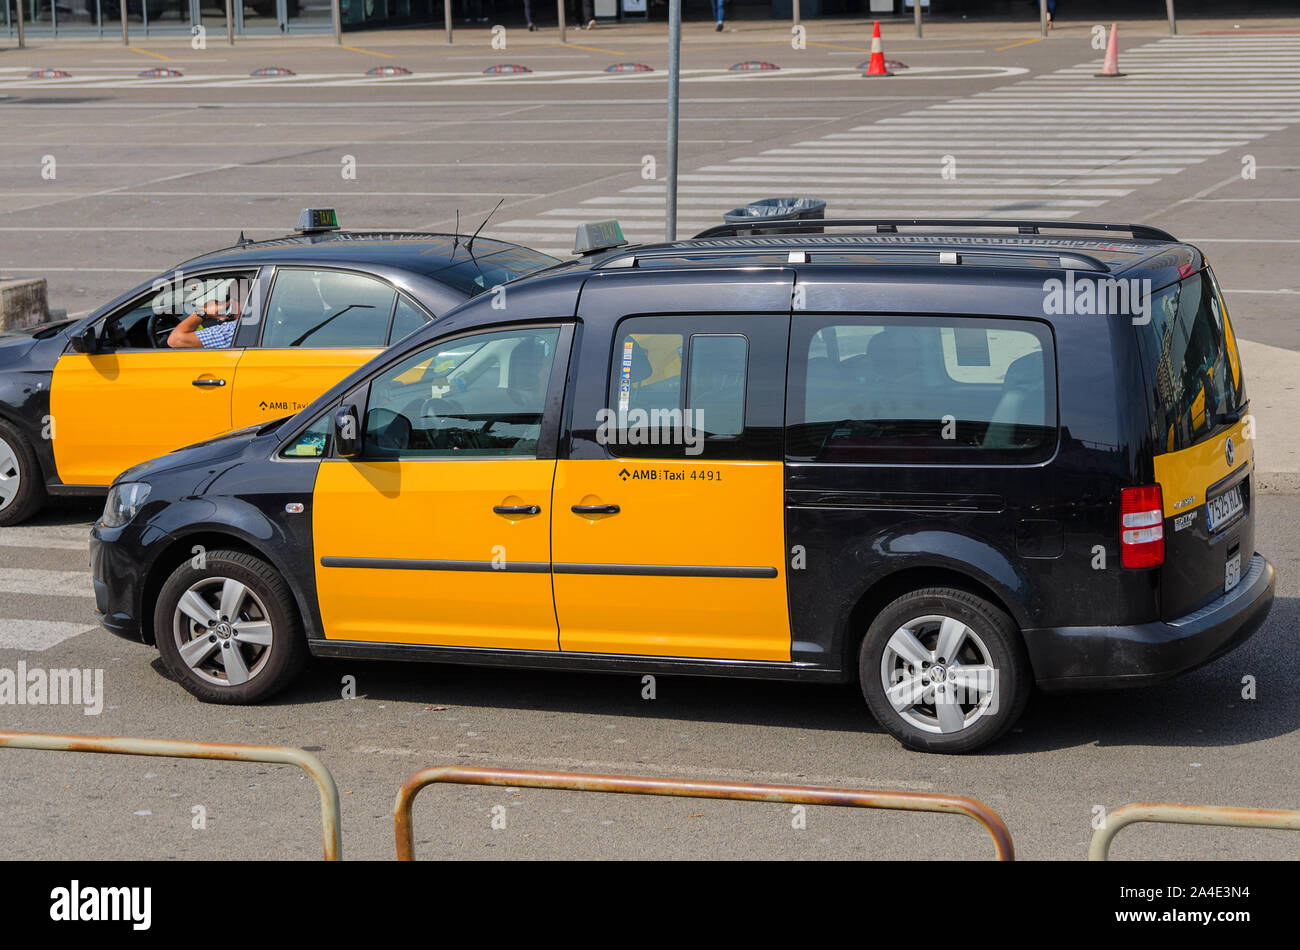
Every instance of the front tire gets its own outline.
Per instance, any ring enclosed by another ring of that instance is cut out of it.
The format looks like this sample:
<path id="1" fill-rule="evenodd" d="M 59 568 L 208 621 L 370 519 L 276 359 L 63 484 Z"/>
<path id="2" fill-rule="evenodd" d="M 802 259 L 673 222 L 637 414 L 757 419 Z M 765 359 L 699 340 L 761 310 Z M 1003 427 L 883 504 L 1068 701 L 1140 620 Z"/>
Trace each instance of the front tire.
<path id="1" fill-rule="evenodd" d="M 47 496 L 42 472 L 30 443 L 15 427 L 6 421 L 0 419 L 0 526 L 15 525 L 27 520 L 44 506 Z"/>
<path id="2" fill-rule="evenodd" d="M 154 613 L 154 636 L 165 666 L 186 690 L 204 702 L 224 704 L 251 704 L 264 700 L 292 683 L 306 666 L 308 654 L 302 626 L 292 595 L 280 573 L 259 558 L 241 551 L 217 550 L 186 561 L 177 567 L 160 590 Z"/>
<path id="3" fill-rule="evenodd" d="M 1031 683 L 1030 667 L 1014 620 L 991 602 L 961 589 L 926 587 L 895 599 L 878 614 L 864 637 L 859 654 L 859 678 L 864 697 L 875 719 L 906 747 L 920 751 L 963 754 L 986 746 L 1004 734 L 1019 718 L 1027 702 Z"/>

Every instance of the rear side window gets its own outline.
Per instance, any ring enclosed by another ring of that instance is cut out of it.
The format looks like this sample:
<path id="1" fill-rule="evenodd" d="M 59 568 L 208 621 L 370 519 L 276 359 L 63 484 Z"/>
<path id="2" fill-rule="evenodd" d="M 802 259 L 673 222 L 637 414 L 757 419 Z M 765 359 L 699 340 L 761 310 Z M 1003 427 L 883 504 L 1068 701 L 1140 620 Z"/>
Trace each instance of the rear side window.
<path id="1" fill-rule="evenodd" d="M 427 314 L 403 295 L 399 294 L 393 316 L 391 331 L 388 340 L 390 345 L 424 326 L 429 319 Z"/>
<path id="2" fill-rule="evenodd" d="M 1222 300 L 1207 269 L 1153 293 L 1150 322 L 1136 327 L 1152 409 L 1152 439 L 1163 452 L 1177 451 L 1200 442 L 1226 423 L 1244 405 L 1244 387 L 1235 342 Z"/>
<path id="3" fill-rule="evenodd" d="M 1044 460 L 1053 453 L 1057 440 L 1054 356 L 1050 331 L 1038 322 L 976 318 L 832 318 L 811 316 L 796 319 L 791 344 L 790 388 L 787 400 L 787 455 L 791 460 L 851 463 L 1026 463 Z"/>
<path id="4" fill-rule="evenodd" d="M 267 310 L 267 320 L 261 346 L 276 348 L 299 347 L 381 347 L 385 345 L 396 292 L 385 283 L 364 275 L 339 271 L 281 268 L 276 275 Z"/>
<path id="5" fill-rule="evenodd" d="M 677 318 L 644 317 L 625 320 L 620 329 L 611 373 L 608 412 L 596 437 L 615 456 L 635 458 L 679 458 L 731 456 L 742 451 L 750 341 L 742 332 L 693 332 L 699 325 Z"/>

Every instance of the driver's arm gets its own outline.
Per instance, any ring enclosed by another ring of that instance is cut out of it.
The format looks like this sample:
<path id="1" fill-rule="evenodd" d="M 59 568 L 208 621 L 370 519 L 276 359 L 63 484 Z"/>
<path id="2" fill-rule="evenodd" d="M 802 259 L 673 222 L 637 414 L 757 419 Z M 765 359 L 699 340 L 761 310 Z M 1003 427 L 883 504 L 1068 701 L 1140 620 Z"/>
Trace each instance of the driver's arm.
<path id="1" fill-rule="evenodd" d="M 203 318 L 202 314 L 195 312 L 186 317 L 172 329 L 167 339 L 168 346 L 174 348 L 200 348 L 204 345 L 199 339 L 196 332 Z"/>

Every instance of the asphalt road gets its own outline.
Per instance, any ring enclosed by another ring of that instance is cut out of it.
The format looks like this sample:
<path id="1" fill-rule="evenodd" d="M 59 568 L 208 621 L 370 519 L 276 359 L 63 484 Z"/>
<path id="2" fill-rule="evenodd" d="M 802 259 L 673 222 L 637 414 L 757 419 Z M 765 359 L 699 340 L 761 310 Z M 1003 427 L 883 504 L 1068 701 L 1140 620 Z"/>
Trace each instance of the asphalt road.
<path id="1" fill-rule="evenodd" d="M 660 677 L 655 701 L 642 700 L 639 678 L 318 661 L 298 687 L 262 708 L 203 707 L 166 678 L 154 651 L 96 630 L 84 542 L 97 506 L 67 505 L 31 526 L 0 530 L 0 666 L 103 668 L 106 700 L 97 717 L 69 707 L 0 707 L 3 728 L 286 744 L 318 750 L 340 782 L 347 855 L 390 858 L 392 797 L 405 775 L 426 764 L 461 763 L 943 791 L 981 798 L 1007 819 L 1022 858 L 1082 858 L 1094 808 L 1148 800 L 1295 808 L 1300 698 L 1296 670 L 1300 551 L 1296 496 L 1259 497 L 1258 544 L 1279 569 L 1278 599 L 1268 625 L 1238 652 L 1170 684 L 1115 694 L 1036 698 L 1018 729 L 988 753 L 955 759 L 904 752 L 871 721 L 855 689 Z M 598 30 L 572 49 L 529 38 L 503 52 L 465 45 L 448 50 L 366 36 L 366 47 L 340 51 L 310 43 L 148 47 L 154 55 L 104 46 L 53 46 L 0 60 L 0 274 L 47 276 L 53 306 L 84 312 L 179 261 L 234 239 L 287 233 L 304 205 L 336 206 L 346 227 L 432 228 L 473 227 L 504 197 L 485 233 L 563 251 L 577 221 L 619 216 L 633 239 L 659 237 L 663 166 L 663 53 Z M 1125 42 L 1122 80 L 1093 80 L 1099 58 L 1081 29 L 1041 42 L 892 43 L 886 53 L 909 64 L 894 79 L 864 80 L 851 68 L 866 58 L 865 35 L 819 36 L 813 23 L 809 49 L 796 52 L 772 33 L 714 38 L 689 29 L 682 96 L 682 234 L 692 234 L 744 200 L 782 192 L 826 196 L 832 214 L 1032 216 L 1147 221 L 1201 244 L 1212 257 L 1243 339 L 1300 350 L 1296 268 L 1300 92 L 1299 35 Z M 788 807 L 449 787 L 425 791 L 415 809 L 420 857 L 636 857 L 943 858 L 992 854 L 979 827 L 958 818 L 812 808 L 804 830 L 793 829 Z M 9 857 L 267 858 L 316 856 L 320 841 L 315 788 L 292 768 L 6 751 L 0 752 L 0 841 Z M 1272 832 L 1146 827 L 1124 832 L 1117 858 L 1294 857 L 1294 841 Z M 247 73 L 261 65 L 291 66 L 298 76 L 254 84 Z M 533 74 L 484 78 L 480 70 L 499 61 L 529 64 Z M 725 68 L 744 59 L 775 61 L 781 71 L 734 74 Z M 182 70 L 180 79 L 135 80 L 138 70 L 159 64 Z M 394 80 L 362 77 L 374 65 L 402 65 L 414 73 Z M 605 65 L 644 61 L 655 73 L 607 76 Z M 70 70 L 67 81 L 22 79 L 38 65 Z M 343 677 L 356 676 L 357 699 L 341 698 Z M 490 827 L 496 804 L 505 805 L 506 829 Z M 1257 698 L 1242 699 L 1244 676 L 1255 677 Z M 192 828 L 193 807 L 202 805 L 208 827 Z M 342 178 L 346 156 L 355 158 L 356 180 Z"/>
<path id="2" fill-rule="evenodd" d="M 335 205 L 345 226 L 449 229 L 476 226 L 504 199 L 485 232 L 565 253 L 580 221 L 617 216 L 633 240 L 662 237 L 665 61 L 661 38 L 600 30 L 569 33 L 576 46 L 561 47 L 550 34 L 510 33 L 507 50 L 491 50 L 479 36 L 452 47 L 412 42 L 401 33 L 365 36 L 366 47 L 338 49 L 310 40 L 190 49 L 185 42 L 157 40 L 144 51 L 100 44 L 9 51 L 0 62 L 0 273 L 48 278 L 52 305 L 80 314 L 181 260 L 247 236 L 261 239 L 289 232 L 307 204 Z M 1300 348 L 1300 324 L 1290 318 L 1300 285 L 1289 263 L 1300 240 L 1293 210 L 1300 199 L 1298 36 L 1137 37 L 1122 43 L 1123 80 L 1092 78 L 1100 63 L 1086 27 L 1065 28 L 1050 40 L 891 41 L 886 54 L 909 65 L 890 79 L 862 79 L 855 67 L 867 58 L 867 34 L 812 23 L 803 51 L 772 29 L 718 35 L 692 23 L 683 52 L 680 235 L 689 235 L 754 197 L 792 192 L 826 197 L 830 215 L 954 215 L 1139 220 L 1165 227 L 1211 253 L 1242 337 L 1278 346 Z M 503 62 L 528 66 L 529 74 L 484 76 L 482 69 Z M 744 60 L 774 62 L 778 71 L 732 72 L 727 68 Z M 293 77 L 251 78 L 249 72 L 272 64 L 295 70 Z M 654 72 L 609 74 L 603 69 L 617 62 L 642 62 Z M 406 77 L 366 77 L 378 65 L 410 69 Z M 68 70 L 69 79 L 28 79 L 30 69 Z M 140 79 L 139 70 L 176 68 L 178 78 Z"/>

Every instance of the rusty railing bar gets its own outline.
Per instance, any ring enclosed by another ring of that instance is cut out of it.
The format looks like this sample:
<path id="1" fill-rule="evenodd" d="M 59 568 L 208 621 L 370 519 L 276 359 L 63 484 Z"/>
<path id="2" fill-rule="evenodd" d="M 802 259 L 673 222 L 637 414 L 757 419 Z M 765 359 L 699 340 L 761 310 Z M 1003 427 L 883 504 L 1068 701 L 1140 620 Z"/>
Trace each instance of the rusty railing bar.
<path id="1" fill-rule="evenodd" d="M 280 746 L 262 746 L 226 743 L 193 742 L 148 738 L 28 733 L 0 731 L 0 748 L 54 751 L 72 751 L 111 754 L 240 761 L 295 765 L 307 772 L 315 780 L 320 792 L 323 833 L 324 859 L 331 861 L 340 860 L 342 855 L 339 797 L 336 784 L 329 770 L 317 756 L 299 748 Z"/>
<path id="2" fill-rule="evenodd" d="M 1287 830 L 1300 830 L 1300 810 L 1276 810 L 1215 806 L 1158 803 L 1135 803 L 1118 807 L 1106 815 L 1104 825 L 1095 831 L 1090 842 L 1088 856 L 1089 861 L 1108 861 L 1111 843 L 1119 831 L 1131 824 L 1146 822 L 1237 827 L 1248 827 Z"/>
<path id="3" fill-rule="evenodd" d="M 1001 817 L 979 801 L 963 797 L 928 793 L 809 786 L 719 782 L 684 779 L 433 765 L 410 775 L 398 791 L 394 809 L 394 825 L 398 860 L 414 860 L 413 801 L 421 789 L 436 783 L 534 788 L 770 802 L 951 813 L 964 815 L 978 821 L 992 837 L 998 861 L 1014 861 L 1014 845 L 1009 831 Z"/>

